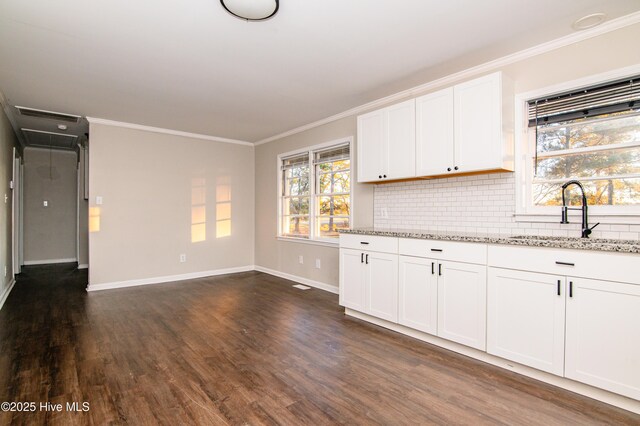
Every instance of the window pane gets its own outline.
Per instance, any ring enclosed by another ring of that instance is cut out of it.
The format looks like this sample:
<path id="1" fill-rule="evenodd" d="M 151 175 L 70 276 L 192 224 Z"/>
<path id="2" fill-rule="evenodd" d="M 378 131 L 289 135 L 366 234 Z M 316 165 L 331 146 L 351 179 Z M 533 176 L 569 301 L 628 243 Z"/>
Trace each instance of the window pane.
<path id="1" fill-rule="evenodd" d="M 604 177 L 613 175 L 630 174 L 640 173 L 640 147 L 633 148 L 609 150 L 569 155 L 558 157 L 539 159 L 537 170 L 537 178 L 552 179 L 590 177 Z"/>
<path id="2" fill-rule="evenodd" d="M 350 213 L 350 200 L 349 196 L 343 195 L 341 196 L 322 196 L 318 197 L 318 211 L 321 216 L 336 215 L 343 215 L 348 216 Z"/>
<path id="3" fill-rule="evenodd" d="M 350 190 L 350 174 L 347 170 L 347 172 L 343 172 L 323 174 L 319 175 L 319 184 L 318 191 L 325 194 L 334 193 L 348 193 Z"/>
<path id="4" fill-rule="evenodd" d="M 592 181 L 582 181 L 589 205 L 640 205 L 640 178 L 629 178 L 627 179 L 604 179 Z M 534 205 L 543 206 L 562 206 L 562 200 L 561 183 L 554 184 L 548 183 L 534 183 L 532 187 L 532 192 Z M 581 195 L 579 189 L 574 186 L 567 188 L 566 196 L 571 205 L 581 205 Z"/>
<path id="5" fill-rule="evenodd" d="M 284 182 L 283 195 L 309 195 L 309 169 L 308 165 L 303 167 L 297 167 L 285 170 L 285 177 Z"/>
<path id="6" fill-rule="evenodd" d="M 615 115 L 573 121 L 569 122 L 538 126 L 538 141 L 537 146 L 538 152 L 543 152 L 618 144 L 630 142 L 640 142 L 640 115 L 629 115 L 629 112 Z"/>
<path id="7" fill-rule="evenodd" d="M 318 235 L 322 238 L 337 238 L 339 235 L 337 231 L 339 229 L 349 229 L 349 217 L 318 217 L 316 220 L 319 230 Z"/>
<path id="8" fill-rule="evenodd" d="M 309 216 L 282 216 L 282 236 L 294 237 L 309 238 Z"/>
<path id="9" fill-rule="evenodd" d="M 332 163 L 332 167 L 334 171 L 343 170 L 348 170 L 350 167 L 350 160 L 347 159 L 345 160 L 336 161 Z"/>
<path id="10" fill-rule="evenodd" d="M 295 197 L 291 198 L 283 198 L 283 215 L 298 215 L 302 214 L 307 215 L 309 214 L 309 197 Z"/>

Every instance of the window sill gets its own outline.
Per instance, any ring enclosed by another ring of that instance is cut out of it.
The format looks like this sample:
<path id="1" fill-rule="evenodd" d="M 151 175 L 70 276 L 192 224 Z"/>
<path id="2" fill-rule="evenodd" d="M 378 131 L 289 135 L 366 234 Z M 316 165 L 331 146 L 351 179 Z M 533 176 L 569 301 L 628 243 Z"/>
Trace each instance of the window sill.
<path id="1" fill-rule="evenodd" d="M 339 241 L 331 242 L 333 241 L 313 240 L 298 238 L 286 237 L 278 236 L 276 240 L 295 243 L 299 243 L 313 245 L 338 248 L 339 244 Z"/>
<path id="2" fill-rule="evenodd" d="M 636 214 L 589 214 L 589 222 L 592 224 L 598 222 L 605 224 L 611 224 L 634 225 L 640 224 L 640 215 Z M 541 213 L 518 213 L 514 214 L 515 222 L 546 223 L 559 223 L 560 219 L 559 211 L 557 214 Z M 579 223 L 581 219 L 580 213 L 579 212 L 568 215 L 570 220 L 575 223 Z"/>

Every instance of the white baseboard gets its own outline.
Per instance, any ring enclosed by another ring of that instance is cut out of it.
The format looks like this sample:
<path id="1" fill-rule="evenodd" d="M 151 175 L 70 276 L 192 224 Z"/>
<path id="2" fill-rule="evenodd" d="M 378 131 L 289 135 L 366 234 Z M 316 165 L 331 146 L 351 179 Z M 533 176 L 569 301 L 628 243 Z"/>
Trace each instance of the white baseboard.
<path id="1" fill-rule="evenodd" d="M 40 260 L 36 260 L 24 261 L 24 265 L 41 265 L 48 264 L 69 263 L 75 262 L 78 260 L 75 258 L 68 258 L 64 259 L 58 259 Z"/>
<path id="2" fill-rule="evenodd" d="M 261 272 L 300 283 L 309 286 L 333 293 L 338 295 L 339 291 L 339 287 L 306 278 L 286 273 L 279 271 L 256 265 L 254 270 Z"/>
<path id="3" fill-rule="evenodd" d="M 12 278 L 9 283 L 8 287 L 4 291 L 0 297 L 0 308 L 1 310 L 4 304 L 15 284 L 15 278 Z"/>
<path id="4" fill-rule="evenodd" d="M 87 264 L 79 264 L 77 268 L 80 269 L 88 269 L 89 265 Z"/>
<path id="5" fill-rule="evenodd" d="M 87 287 L 87 291 L 96 291 L 121 288 L 145 285 L 150 285 L 178 281 L 200 278 L 219 275 L 229 274 L 242 272 L 253 271 L 255 267 L 252 265 L 214 270 L 213 270 L 174 275 L 149 278 L 114 282 L 95 284 L 89 284 Z"/>
<path id="6" fill-rule="evenodd" d="M 489 354 L 485 352 L 450 341 L 397 324 L 386 321 L 345 307 L 345 314 L 391 330 L 446 349 L 517 373 L 594 399 L 616 406 L 635 413 L 640 414 L 640 403 L 632 399 L 562 377 L 548 373 Z"/>

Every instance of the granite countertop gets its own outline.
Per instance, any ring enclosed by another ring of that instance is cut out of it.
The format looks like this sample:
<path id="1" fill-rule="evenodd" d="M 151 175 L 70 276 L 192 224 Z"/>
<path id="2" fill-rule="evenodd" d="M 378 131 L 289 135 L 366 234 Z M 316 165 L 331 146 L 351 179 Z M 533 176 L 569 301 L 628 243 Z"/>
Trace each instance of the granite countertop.
<path id="1" fill-rule="evenodd" d="M 358 228 L 338 231 L 343 234 L 350 234 L 380 236 L 450 241 L 495 244 L 503 244 L 519 246 L 541 247 L 599 251 L 640 254 L 640 241 L 634 240 L 622 240 L 606 239 L 541 236 L 511 236 L 476 233 L 439 232 L 410 230 L 389 230 L 369 228 Z"/>

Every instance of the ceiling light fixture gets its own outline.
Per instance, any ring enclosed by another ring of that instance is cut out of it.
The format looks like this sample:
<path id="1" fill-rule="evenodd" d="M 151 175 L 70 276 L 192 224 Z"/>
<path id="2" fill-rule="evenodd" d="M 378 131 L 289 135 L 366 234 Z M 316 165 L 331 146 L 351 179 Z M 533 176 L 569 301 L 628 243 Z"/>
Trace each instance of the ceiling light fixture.
<path id="1" fill-rule="evenodd" d="M 592 13 L 594 14 L 587 15 L 583 17 L 578 19 L 571 25 L 574 30 L 584 30 L 595 27 L 595 26 L 599 25 L 605 21 L 606 17 L 605 13 Z"/>
<path id="2" fill-rule="evenodd" d="M 231 14 L 241 19 L 248 21 L 260 21 L 268 19 L 275 15 L 278 11 L 279 7 L 279 0 L 220 0 L 223 7 Z"/>

